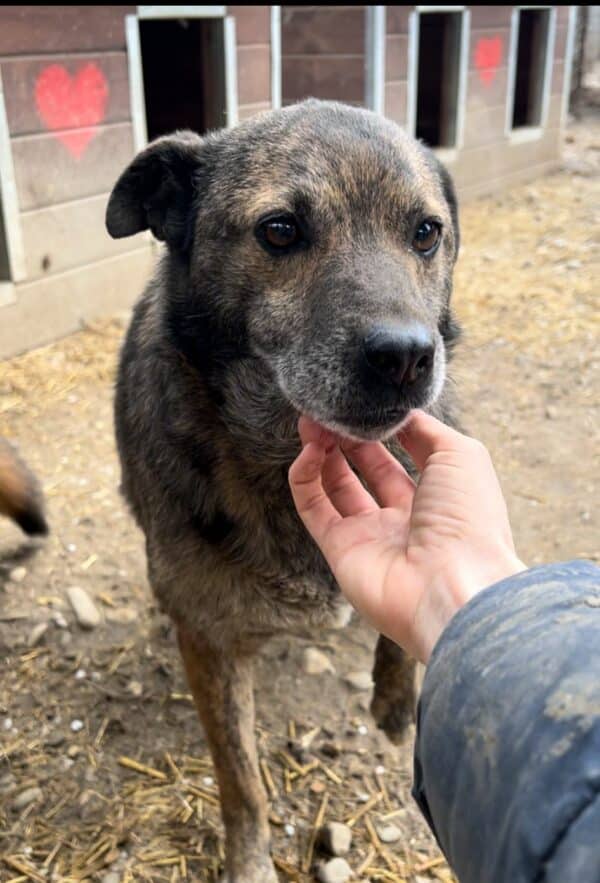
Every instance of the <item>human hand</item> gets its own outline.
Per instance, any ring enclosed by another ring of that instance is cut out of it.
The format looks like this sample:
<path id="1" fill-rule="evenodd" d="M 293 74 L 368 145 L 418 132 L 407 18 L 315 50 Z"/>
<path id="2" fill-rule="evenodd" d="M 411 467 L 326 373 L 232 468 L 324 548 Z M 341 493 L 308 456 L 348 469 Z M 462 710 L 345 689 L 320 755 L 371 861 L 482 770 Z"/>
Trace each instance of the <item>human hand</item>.
<path id="1" fill-rule="evenodd" d="M 421 411 L 416 411 L 397 437 L 421 473 L 417 486 L 403 467 L 381 443 L 341 440 L 306 417 L 300 417 L 299 428 L 303 449 L 289 470 L 290 487 L 298 513 L 326 559 L 347 599 L 374 627 L 421 661 L 426 663 L 437 640 L 454 613 L 481 589 L 525 568 L 515 552 L 506 506 L 490 456 L 482 443 L 461 434 Z M 349 466 L 348 459 L 367 483 L 368 491 Z"/>

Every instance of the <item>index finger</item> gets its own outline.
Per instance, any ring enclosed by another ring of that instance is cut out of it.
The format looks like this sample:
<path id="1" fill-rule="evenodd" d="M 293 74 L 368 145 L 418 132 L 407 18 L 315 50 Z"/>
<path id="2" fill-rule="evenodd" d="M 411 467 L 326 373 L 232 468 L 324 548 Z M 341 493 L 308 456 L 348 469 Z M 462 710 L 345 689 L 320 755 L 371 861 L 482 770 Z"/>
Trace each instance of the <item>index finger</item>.
<path id="1" fill-rule="evenodd" d="M 326 555 L 326 537 L 333 526 L 342 521 L 342 517 L 332 504 L 323 487 L 322 472 L 327 450 L 315 442 L 308 442 L 290 468 L 288 476 L 293 499 L 298 513 L 306 528 Z"/>

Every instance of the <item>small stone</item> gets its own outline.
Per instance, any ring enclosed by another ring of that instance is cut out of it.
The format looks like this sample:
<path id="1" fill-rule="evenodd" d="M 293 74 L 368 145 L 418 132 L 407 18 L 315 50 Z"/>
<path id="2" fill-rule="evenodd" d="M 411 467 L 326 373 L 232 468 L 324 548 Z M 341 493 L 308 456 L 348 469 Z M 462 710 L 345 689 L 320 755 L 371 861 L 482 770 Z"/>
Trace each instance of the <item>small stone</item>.
<path id="1" fill-rule="evenodd" d="M 137 698 L 141 697 L 143 692 L 143 685 L 139 681 L 133 680 L 128 683 L 126 690 L 130 693 Z"/>
<path id="2" fill-rule="evenodd" d="M 317 869 L 317 879 L 323 883 L 346 883 L 352 876 L 353 872 L 344 858 L 335 858 L 320 865 Z"/>
<path id="3" fill-rule="evenodd" d="M 335 669 L 331 661 L 328 656 L 317 649 L 313 647 L 309 647 L 304 650 L 303 657 L 303 669 L 306 674 L 315 675 L 323 673 L 327 671 L 335 674 Z"/>
<path id="4" fill-rule="evenodd" d="M 387 844 L 396 842 L 401 838 L 402 834 L 401 830 L 396 826 L 392 824 L 383 824 L 381 825 L 376 825 L 377 835 L 382 842 Z"/>
<path id="5" fill-rule="evenodd" d="M 350 673 L 343 678 L 345 682 L 354 689 L 361 691 L 364 690 L 371 690 L 373 686 L 373 680 L 370 672 L 366 671 L 356 671 Z"/>
<path id="6" fill-rule="evenodd" d="M 15 787 L 16 781 L 12 773 L 6 773 L 0 777 L 0 794 L 4 794 L 10 792 Z"/>
<path id="7" fill-rule="evenodd" d="M 13 726 L 13 722 L 11 718 L 9 717 L 8 717 L 3 720 L 2 727 L 3 730 L 8 732 L 8 731 L 12 730 Z"/>
<path id="8" fill-rule="evenodd" d="M 107 621 L 114 624 L 129 625 L 136 621 L 139 617 L 139 612 L 131 608 L 118 608 L 107 610 L 105 614 Z"/>
<path id="9" fill-rule="evenodd" d="M 74 677 L 75 677 L 76 680 L 82 680 L 86 678 L 87 674 L 86 670 L 82 669 L 78 669 L 75 673 Z"/>
<path id="10" fill-rule="evenodd" d="M 71 721 L 70 727 L 71 731 L 76 733 L 81 731 L 82 730 L 84 725 L 82 721 L 78 719 L 73 719 L 75 720 Z"/>
<path id="11" fill-rule="evenodd" d="M 295 834 L 296 830 L 294 825 L 288 823 L 284 825 L 284 830 L 285 834 L 289 837 L 293 837 Z"/>
<path id="12" fill-rule="evenodd" d="M 344 856 L 349 852 L 352 841 L 352 831 L 348 826 L 338 822 L 329 822 L 320 829 L 318 837 L 319 844 L 329 855 L 336 856 Z"/>
<path id="13" fill-rule="evenodd" d="M 213 787 L 215 783 L 213 777 L 208 776 L 204 776 L 206 777 L 203 777 L 202 782 L 203 786 L 207 788 L 211 788 Z"/>
<path id="14" fill-rule="evenodd" d="M 41 622 L 34 626 L 30 632 L 27 639 L 27 644 L 29 647 L 33 647 L 37 645 L 42 639 L 48 629 L 48 622 Z"/>
<path id="15" fill-rule="evenodd" d="M 31 804 L 40 800 L 43 798 L 43 792 L 39 787 L 35 786 L 25 790 L 15 797 L 12 803 L 13 809 L 18 810 L 23 809 Z"/>
<path id="16" fill-rule="evenodd" d="M 558 410 L 556 406 L 552 405 L 548 405 L 545 410 L 545 414 L 546 418 L 552 420 L 557 419 L 558 415 Z"/>
<path id="17" fill-rule="evenodd" d="M 363 736 L 368 734 L 368 729 L 366 725 L 363 724 L 358 726 L 357 730 L 358 734 Z"/>
<path id="18" fill-rule="evenodd" d="M 56 731 L 49 734 L 45 741 L 46 746 L 51 747 L 57 747 L 64 743 L 65 739 L 65 735 L 58 731 Z"/>
<path id="19" fill-rule="evenodd" d="M 101 621 L 101 616 L 97 608 L 92 600 L 85 590 L 78 586 L 74 586 L 67 589 L 66 593 L 73 609 L 78 622 L 81 627 L 85 629 L 92 629 L 99 625 Z"/>
<path id="20" fill-rule="evenodd" d="M 58 628 L 63 629 L 67 629 L 69 624 L 61 612 L 57 611 L 52 615 L 52 619 L 54 623 Z"/>
<path id="21" fill-rule="evenodd" d="M 10 570 L 9 577 L 12 582 L 19 583 L 23 582 L 27 574 L 27 570 L 24 566 L 20 566 Z"/>
<path id="22" fill-rule="evenodd" d="M 101 878 L 101 883 L 121 883 L 121 875 L 116 872 L 110 872 Z"/>

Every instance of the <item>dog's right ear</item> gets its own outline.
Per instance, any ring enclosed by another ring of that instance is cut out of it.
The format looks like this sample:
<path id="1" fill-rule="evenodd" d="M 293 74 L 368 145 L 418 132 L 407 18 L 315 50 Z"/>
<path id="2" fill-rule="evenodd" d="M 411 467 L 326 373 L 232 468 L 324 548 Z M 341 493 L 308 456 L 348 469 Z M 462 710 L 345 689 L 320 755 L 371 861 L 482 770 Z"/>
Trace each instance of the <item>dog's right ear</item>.
<path id="1" fill-rule="evenodd" d="M 197 173 L 201 163 L 201 153 L 202 139 L 194 133 L 185 131 L 157 139 L 138 155 L 119 178 L 110 196 L 106 213 L 106 226 L 109 233 L 115 239 L 133 235 L 149 228 L 156 238 L 177 249 L 184 249 L 189 245 L 193 231 L 193 211 L 196 194 Z"/>

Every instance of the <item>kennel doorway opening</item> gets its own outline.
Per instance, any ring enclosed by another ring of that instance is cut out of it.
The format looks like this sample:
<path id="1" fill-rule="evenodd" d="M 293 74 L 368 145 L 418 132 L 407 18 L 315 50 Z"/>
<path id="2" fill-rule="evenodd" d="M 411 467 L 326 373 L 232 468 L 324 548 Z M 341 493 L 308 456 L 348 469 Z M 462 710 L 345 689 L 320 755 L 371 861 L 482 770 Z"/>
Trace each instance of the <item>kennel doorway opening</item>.
<path id="1" fill-rule="evenodd" d="M 416 87 L 414 129 L 415 136 L 434 148 L 455 148 L 459 142 L 460 95 L 464 19 L 462 11 L 419 13 L 417 21 L 417 56 L 415 76 Z"/>
<path id="2" fill-rule="evenodd" d="M 147 137 L 148 141 L 177 129 L 191 129 L 200 134 L 226 125 L 224 20 L 205 18 L 147 18 L 139 21 L 139 32 Z"/>
<path id="3" fill-rule="evenodd" d="M 511 129 L 542 126 L 545 85 L 547 73 L 550 27 L 550 9 L 522 9 L 518 11 L 517 32 L 516 68 L 515 72 Z"/>

